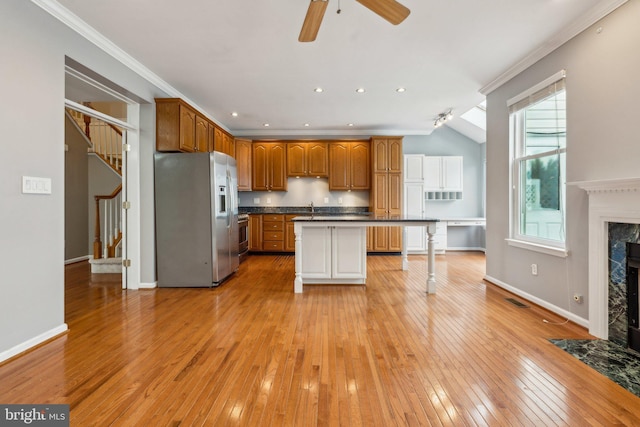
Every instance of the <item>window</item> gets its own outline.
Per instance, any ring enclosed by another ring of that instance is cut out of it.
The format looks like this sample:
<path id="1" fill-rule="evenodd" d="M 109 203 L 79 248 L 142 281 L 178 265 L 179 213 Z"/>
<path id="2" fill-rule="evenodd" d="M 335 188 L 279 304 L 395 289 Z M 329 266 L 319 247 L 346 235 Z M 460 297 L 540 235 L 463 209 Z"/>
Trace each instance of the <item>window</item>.
<path id="1" fill-rule="evenodd" d="M 512 164 L 512 210 L 511 239 L 518 242 L 537 246 L 564 249 L 565 245 L 566 127 L 566 98 L 564 72 L 561 72 L 515 98 L 509 101 L 511 145 L 513 155 Z"/>

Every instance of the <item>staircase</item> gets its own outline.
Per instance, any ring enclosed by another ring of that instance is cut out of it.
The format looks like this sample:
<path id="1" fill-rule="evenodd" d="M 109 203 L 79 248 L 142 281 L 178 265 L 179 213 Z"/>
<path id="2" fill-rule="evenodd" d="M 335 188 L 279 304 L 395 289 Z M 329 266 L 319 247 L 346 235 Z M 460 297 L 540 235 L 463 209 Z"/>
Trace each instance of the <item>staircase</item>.
<path id="1" fill-rule="evenodd" d="M 95 202 L 95 222 L 93 252 L 93 257 L 90 261 L 92 273 L 122 273 L 122 265 L 121 249 L 122 237 L 122 183 L 109 194 L 94 196 Z M 94 154 L 117 174 L 122 178 L 122 131 L 117 127 L 113 125 L 72 110 L 66 110 L 66 112 L 77 126 L 79 131 L 84 135 L 89 147 L 88 152 Z"/>

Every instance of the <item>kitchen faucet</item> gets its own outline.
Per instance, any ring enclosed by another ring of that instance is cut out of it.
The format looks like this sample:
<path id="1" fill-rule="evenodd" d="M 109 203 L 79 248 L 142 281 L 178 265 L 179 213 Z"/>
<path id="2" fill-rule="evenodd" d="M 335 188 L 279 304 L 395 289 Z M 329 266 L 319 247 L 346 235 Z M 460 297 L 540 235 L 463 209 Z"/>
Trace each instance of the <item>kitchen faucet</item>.
<path id="1" fill-rule="evenodd" d="M 314 207 L 314 203 L 312 201 L 309 206 L 310 206 L 312 215 L 313 215 L 315 211 Z"/>

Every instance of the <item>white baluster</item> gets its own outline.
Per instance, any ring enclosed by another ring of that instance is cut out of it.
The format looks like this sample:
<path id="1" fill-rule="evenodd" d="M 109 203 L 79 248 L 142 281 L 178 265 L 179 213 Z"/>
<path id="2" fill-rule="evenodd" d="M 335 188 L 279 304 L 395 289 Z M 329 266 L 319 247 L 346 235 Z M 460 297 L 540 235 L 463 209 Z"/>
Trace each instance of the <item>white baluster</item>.
<path id="1" fill-rule="evenodd" d="M 103 258 L 107 258 L 108 254 L 107 253 L 107 239 L 108 233 L 107 235 L 107 230 L 108 224 L 107 226 L 108 216 L 108 208 L 106 201 L 107 202 L 105 199 L 104 208 L 104 231 L 102 236 L 103 246 Z"/>

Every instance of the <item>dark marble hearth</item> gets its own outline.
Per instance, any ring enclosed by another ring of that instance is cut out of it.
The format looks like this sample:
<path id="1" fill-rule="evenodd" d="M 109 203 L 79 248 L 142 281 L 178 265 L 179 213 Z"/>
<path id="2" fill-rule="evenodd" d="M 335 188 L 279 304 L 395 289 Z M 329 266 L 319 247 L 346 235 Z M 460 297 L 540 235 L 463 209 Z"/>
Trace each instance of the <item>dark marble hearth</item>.
<path id="1" fill-rule="evenodd" d="M 589 340 L 551 339 L 549 341 L 558 347 L 564 350 L 595 370 L 599 372 L 637 396 L 640 397 L 640 353 L 625 348 L 610 341 L 597 339 Z"/>

